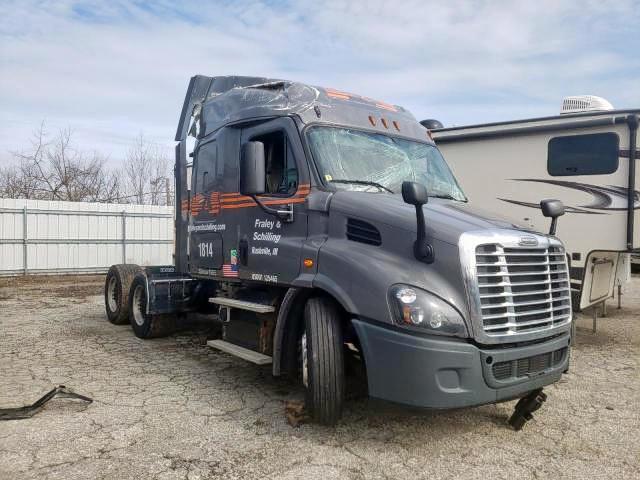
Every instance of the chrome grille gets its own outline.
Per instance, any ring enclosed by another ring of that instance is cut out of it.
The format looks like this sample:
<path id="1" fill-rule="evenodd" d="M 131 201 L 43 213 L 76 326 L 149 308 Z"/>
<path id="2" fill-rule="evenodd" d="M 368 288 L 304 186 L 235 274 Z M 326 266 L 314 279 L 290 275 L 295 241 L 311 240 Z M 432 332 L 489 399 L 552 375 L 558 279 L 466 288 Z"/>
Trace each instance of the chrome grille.
<path id="1" fill-rule="evenodd" d="M 483 331 L 485 335 L 492 337 L 519 334 L 553 328 L 571 322 L 571 298 L 569 276 L 564 249 L 559 245 L 528 247 L 505 246 L 493 243 L 478 245 L 475 250 L 475 265 Z"/>

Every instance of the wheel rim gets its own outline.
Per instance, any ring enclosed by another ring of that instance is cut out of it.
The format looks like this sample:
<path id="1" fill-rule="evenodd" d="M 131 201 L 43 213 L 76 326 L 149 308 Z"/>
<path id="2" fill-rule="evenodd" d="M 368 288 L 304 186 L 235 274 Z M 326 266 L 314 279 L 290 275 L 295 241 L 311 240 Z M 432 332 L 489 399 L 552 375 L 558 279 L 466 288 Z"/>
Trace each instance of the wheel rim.
<path id="1" fill-rule="evenodd" d="M 306 332 L 302 335 L 301 342 L 302 377 L 303 385 L 308 388 L 308 369 L 307 346 L 307 339 Z"/>
<path id="2" fill-rule="evenodd" d="M 116 283 L 117 283 L 115 276 L 112 276 L 109 281 L 107 291 L 107 303 L 110 311 L 114 312 L 118 309 L 117 296 L 117 287 Z"/>
<path id="3" fill-rule="evenodd" d="M 135 287 L 132 304 L 132 312 L 135 323 L 139 326 L 143 326 L 145 321 L 144 313 L 146 300 L 144 292 L 144 286 L 139 285 Z"/>

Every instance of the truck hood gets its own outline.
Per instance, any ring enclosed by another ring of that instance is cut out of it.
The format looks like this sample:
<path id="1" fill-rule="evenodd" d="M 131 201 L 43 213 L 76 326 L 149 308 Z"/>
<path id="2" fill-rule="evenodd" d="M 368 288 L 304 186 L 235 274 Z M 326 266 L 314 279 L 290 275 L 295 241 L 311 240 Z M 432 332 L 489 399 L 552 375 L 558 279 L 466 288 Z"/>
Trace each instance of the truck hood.
<path id="1" fill-rule="evenodd" d="M 457 245 L 460 235 L 465 232 L 496 228 L 529 231 L 526 227 L 518 225 L 509 220 L 470 205 L 469 203 L 435 198 L 430 198 L 429 203 L 423 206 L 428 236 L 453 245 Z M 400 194 L 355 192 L 356 191 L 339 191 L 334 194 L 329 208 L 348 216 L 368 221 L 373 224 L 382 223 L 410 232 L 417 233 L 415 207 L 404 202 Z"/>

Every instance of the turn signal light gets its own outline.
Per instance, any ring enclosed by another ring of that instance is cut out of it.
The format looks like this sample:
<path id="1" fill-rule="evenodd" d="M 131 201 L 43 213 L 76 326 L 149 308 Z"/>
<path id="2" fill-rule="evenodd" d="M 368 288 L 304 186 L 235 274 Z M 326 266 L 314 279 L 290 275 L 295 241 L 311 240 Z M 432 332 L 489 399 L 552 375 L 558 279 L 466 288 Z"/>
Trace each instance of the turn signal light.
<path id="1" fill-rule="evenodd" d="M 312 259 L 306 258 L 308 259 L 304 259 L 303 263 L 306 268 L 310 268 L 313 267 L 314 263 Z"/>

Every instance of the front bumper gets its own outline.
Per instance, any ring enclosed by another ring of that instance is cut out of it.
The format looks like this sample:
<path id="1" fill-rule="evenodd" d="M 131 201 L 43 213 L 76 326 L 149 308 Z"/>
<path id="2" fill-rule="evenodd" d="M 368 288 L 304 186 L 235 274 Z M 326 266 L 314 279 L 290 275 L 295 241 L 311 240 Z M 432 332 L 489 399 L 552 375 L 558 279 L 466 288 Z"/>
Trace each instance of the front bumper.
<path id="1" fill-rule="evenodd" d="M 417 336 L 354 319 L 353 323 L 361 343 L 367 371 L 369 395 L 375 398 L 425 408 L 455 408 L 499 402 L 519 397 L 530 391 L 558 381 L 569 364 L 569 334 L 565 334 L 540 343 L 521 347 L 482 349 L 466 342 L 431 336 L 427 337 Z"/>

